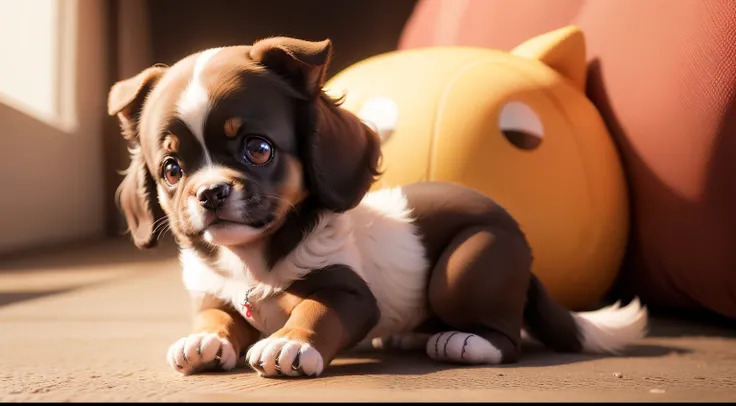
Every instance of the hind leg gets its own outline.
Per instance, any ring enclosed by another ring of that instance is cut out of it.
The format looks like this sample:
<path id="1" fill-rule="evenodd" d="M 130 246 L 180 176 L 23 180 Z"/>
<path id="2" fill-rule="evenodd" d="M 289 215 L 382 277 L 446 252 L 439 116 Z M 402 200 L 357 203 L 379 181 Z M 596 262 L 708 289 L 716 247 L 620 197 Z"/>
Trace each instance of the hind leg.
<path id="1" fill-rule="evenodd" d="M 432 334 L 424 333 L 407 333 L 405 334 L 398 334 L 385 337 L 379 337 L 372 340 L 371 343 L 372 347 L 376 349 L 391 350 L 397 350 L 410 351 L 423 350 L 426 346 Z"/>
<path id="2" fill-rule="evenodd" d="M 436 318 L 430 318 L 419 325 L 411 332 L 390 335 L 385 337 L 379 337 L 372 340 L 371 344 L 374 349 L 397 351 L 424 351 L 430 338 L 438 331 L 446 331 L 449 327 Z"/>
<path id="3" fill-rule="evenodd" d="M 524 305 L 531 274 L 531 254 L 527 243 L 520 231 L 490 226 L 467 227 L 459 232 L 445 248 L 434 267 L 429 284 L 429 301 L 434 314 L 444 323 L 451 326 L 452 330 L 438 333 L 430 338 L 426 346 L 426 352 L 432 358 L 439 361 L 478 364 L 499 364 L 516 362 L 520 355 Z"/>

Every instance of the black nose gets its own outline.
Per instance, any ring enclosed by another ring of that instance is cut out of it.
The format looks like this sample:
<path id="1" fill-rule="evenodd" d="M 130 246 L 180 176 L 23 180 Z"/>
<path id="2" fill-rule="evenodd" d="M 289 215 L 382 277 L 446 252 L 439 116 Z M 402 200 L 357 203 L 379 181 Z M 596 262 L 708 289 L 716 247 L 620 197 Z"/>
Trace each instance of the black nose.
<path id="1" fill-rule="evenodd" d="M 223 204 L 230 194 L 232 188 L 227 184 L 222 183 L 210 186 L 204 186 L 199 189 L 196 194 L 201 205 L 208 210 L 215 210 Z"/>

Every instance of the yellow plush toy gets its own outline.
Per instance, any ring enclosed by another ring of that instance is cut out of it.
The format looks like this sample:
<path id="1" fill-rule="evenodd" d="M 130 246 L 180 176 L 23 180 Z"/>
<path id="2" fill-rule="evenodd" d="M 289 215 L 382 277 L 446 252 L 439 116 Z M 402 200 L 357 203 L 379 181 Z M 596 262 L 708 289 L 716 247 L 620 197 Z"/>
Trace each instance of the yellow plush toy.
<path id="1" fill-rule="evenodd" d="M 622 261 L 629 225 L 626 185 L 617 150 L 596 108 L 585 95 L 586 59 L 584 34 L 576 27 L 570 26 L 530 39 L 510 52 L 474 47 L 437 47 L 398 51 L 366 59 L 342 71 L 329 81 L 326 89 L 330 94 L 346 96 L 343 106 L 374 126 L 383 138 L 383 177 L 374 188 L 405 184 L 422 180 L 457 182 L 484 192 L 505 207 L 520 223 L 531 243 L 535 259 L 533 271 L 547 287 L 553 297 L 571 309 L 580 310 L 596 306 L 612 284 Z"/>

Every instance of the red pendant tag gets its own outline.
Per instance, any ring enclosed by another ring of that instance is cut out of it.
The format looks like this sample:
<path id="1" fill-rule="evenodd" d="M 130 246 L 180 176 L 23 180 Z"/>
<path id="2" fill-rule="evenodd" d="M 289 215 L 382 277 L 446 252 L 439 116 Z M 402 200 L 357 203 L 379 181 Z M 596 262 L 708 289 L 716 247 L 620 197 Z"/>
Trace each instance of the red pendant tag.
<path id="1" fill-rule="evenodd" d="M 245 304 L 244 306 L 246 310 L 245 316 L 248 318 L 250 318 L 252 316 L 251 307 L 253 307 L 249 304 Z"/>

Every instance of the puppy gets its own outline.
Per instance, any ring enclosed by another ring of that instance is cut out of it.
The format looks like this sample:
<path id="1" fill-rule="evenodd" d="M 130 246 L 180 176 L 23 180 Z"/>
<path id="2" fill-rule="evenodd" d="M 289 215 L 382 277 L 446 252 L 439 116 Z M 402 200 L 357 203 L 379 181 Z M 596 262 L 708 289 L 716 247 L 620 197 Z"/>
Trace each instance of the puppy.
<path id="1" fill-rule="evenodd" d="M 209 49 L 186 57 L 170 67 L 154 66 L 114 85 L 109 94 L 109 113 L 119 118 L 123 137 L 130 143 L 131 163 L 116 195 L 136 246 L 153 248 L 164 231 L 170 229 L 180 248 L 184 284 L 193 299 L 194 323 L 192 333 L 171 345 L 167 360 L 177 372 L 188 374 L 211 369 L 230 370 L 241 360 L 264 376 L 318 376 L 340 352 L 364 341 L 385 347 L 423 350 L 434 360 L 470 364 L 515 363 L 520 357 L 522 330 L 556 351 L 618 352 L 645 333 L 647 312 L 636 300 L 624 308 L 613 307 L 590 313 L 571 313 L 553 301 L 531 272 L 532 256 L 526 239 L 513 217 L 488 197 L 458 185 L 426 182 L 368 193 L 379 174 L 380 141 L 375 132 L 325 94 L 322 88 L 332 49 L 331 41 L 314 42 L 275 36 L 244 46 Z"/>

